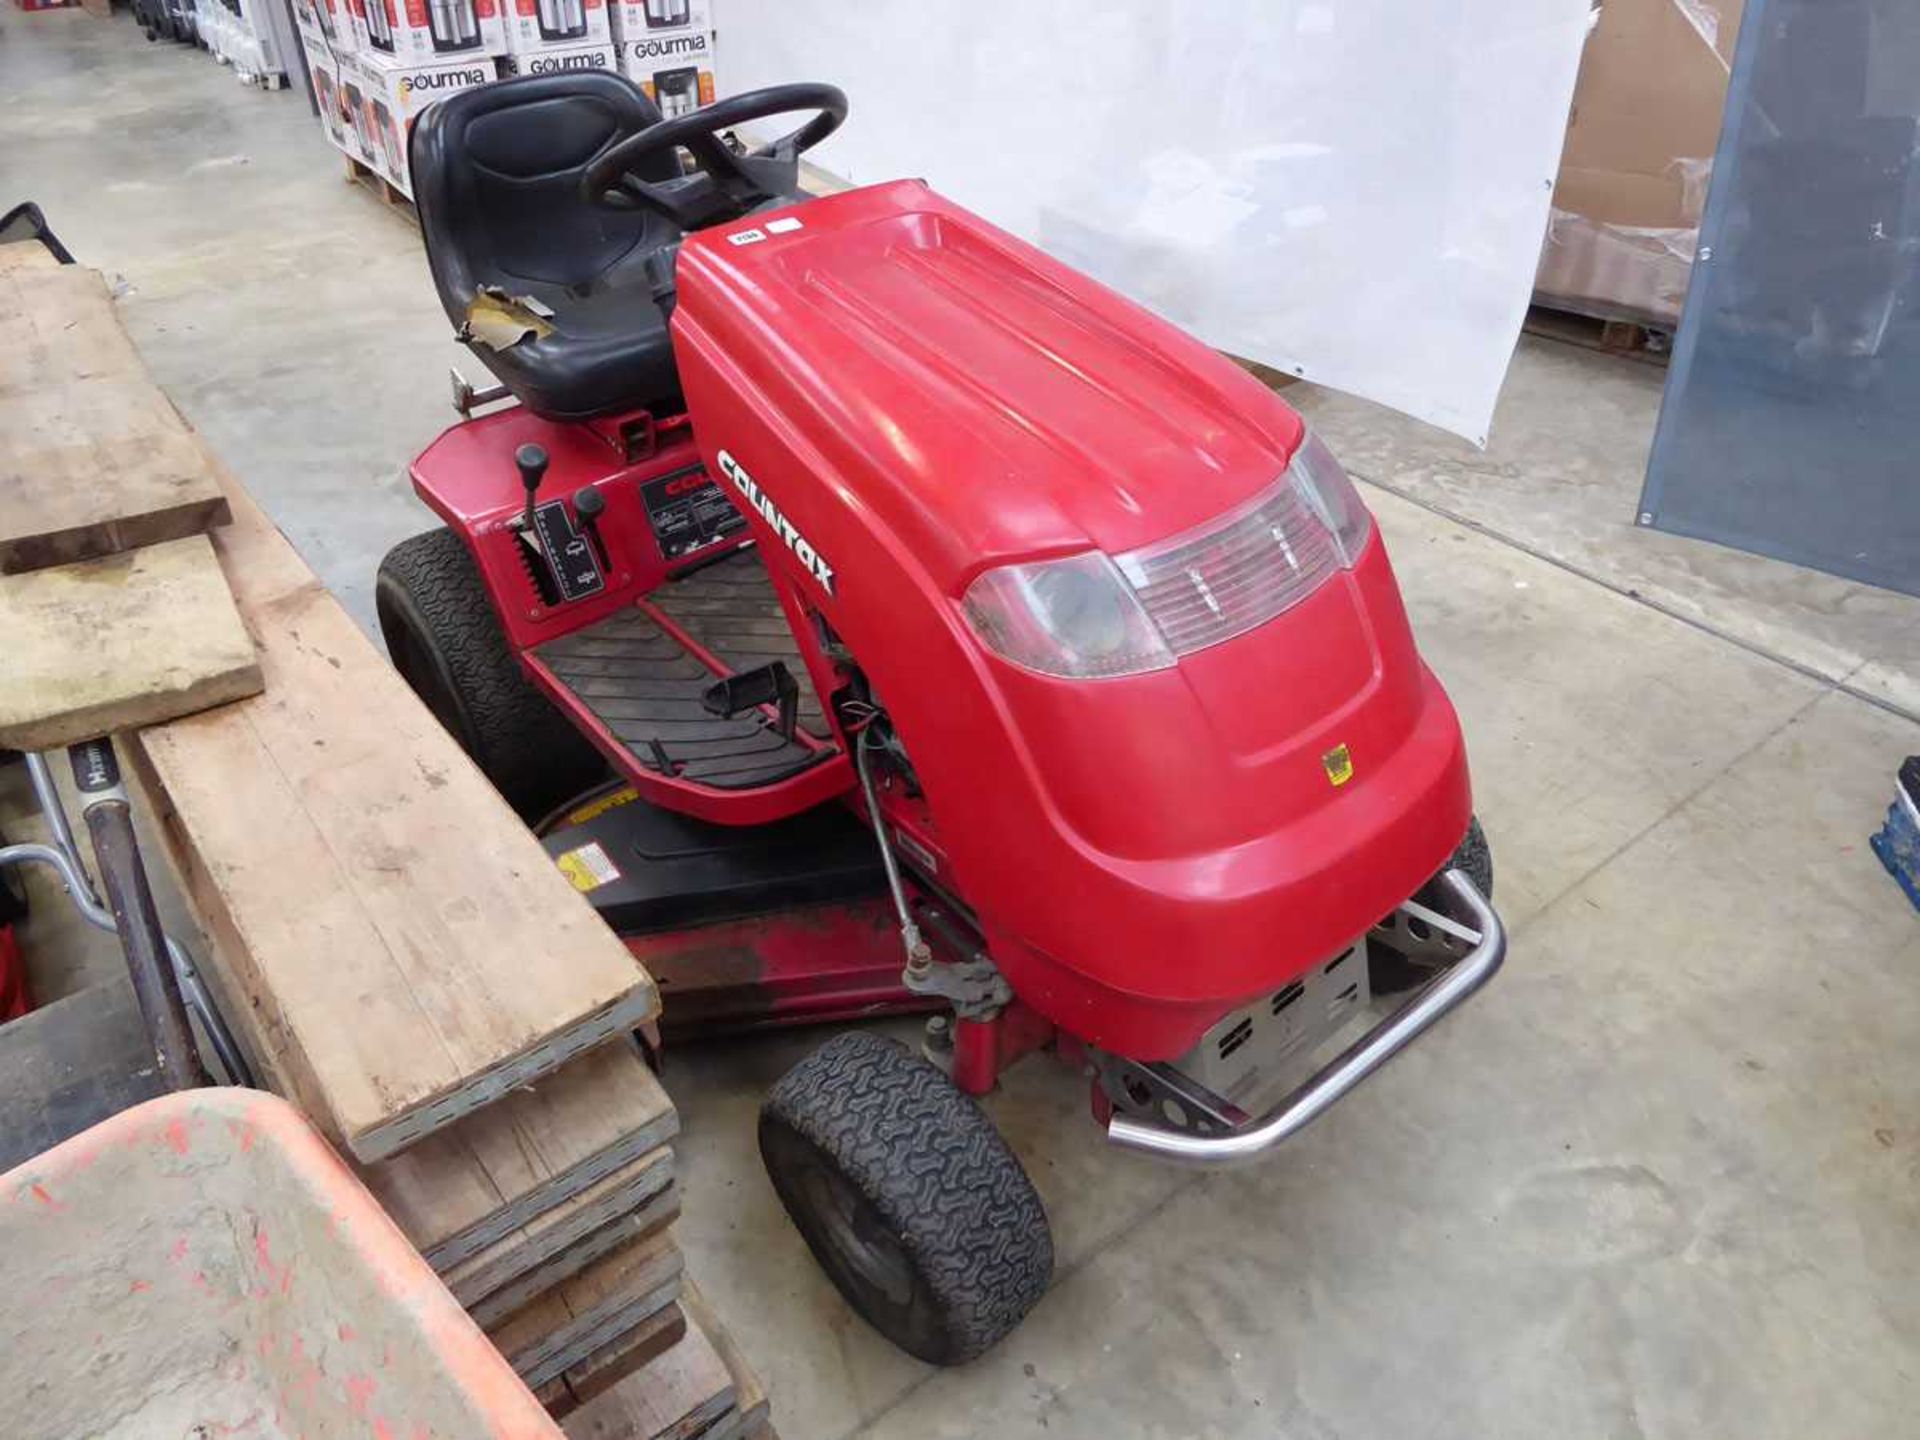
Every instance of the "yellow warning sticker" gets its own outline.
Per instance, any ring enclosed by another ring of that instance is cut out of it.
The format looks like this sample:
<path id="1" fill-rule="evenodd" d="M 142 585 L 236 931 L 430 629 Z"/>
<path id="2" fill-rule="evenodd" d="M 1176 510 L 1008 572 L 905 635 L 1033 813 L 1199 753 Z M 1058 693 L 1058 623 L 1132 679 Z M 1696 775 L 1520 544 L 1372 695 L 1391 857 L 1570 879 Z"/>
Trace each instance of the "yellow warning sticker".
<path id="1" fill-rule="evenodd" d="M 583 824 L 611 810 L 638 799 L 637 792 L 629 786 L 595 798 L 584 803 L 564 816 L 561 823 L 568 825 L 578 825 Z"/>
<path id="2" fill-rule="evenodd" d="M 556 864 L 577 891 L 587 893 L 620 878 L 620 872 L 598 842 L 589 843 L 556 856 Z"/>
<path id="3" fill-rule="evenodd" d="M 1330 784 L 1336 787 L 1342 786 L 1352 778 L 1354 769 L 1349 747 L 1342 743 L 1322 755 L 1322 764 Z"/>

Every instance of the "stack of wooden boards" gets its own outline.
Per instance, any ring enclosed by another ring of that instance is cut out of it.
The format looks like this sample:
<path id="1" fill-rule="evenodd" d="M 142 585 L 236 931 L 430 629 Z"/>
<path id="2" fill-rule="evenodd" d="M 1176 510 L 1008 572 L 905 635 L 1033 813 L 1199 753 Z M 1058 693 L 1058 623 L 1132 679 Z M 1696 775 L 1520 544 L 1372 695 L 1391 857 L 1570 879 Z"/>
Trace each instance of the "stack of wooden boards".
<path id="1" fill-rule="evenodd" d="M 0 640 L 7 658 L 0 693 L 0 748 L 48 749 L 257 693 L 262 678 L 205 531 L 229 518 L 227 503 L 196 437 L 153 383 L 122 331 L 100 274 L 77 266 L 60 266 L 38 242 L 0 245 L 0 314 L 9 317 L 7 341 L 0 349 Z"/>
<path id="2" fill-rule="evenodd" d="M 143 373 L 95 273 L 25 262 L 0 245 L 0 282 L 27 323 L 31 375 L 7 361 L 0 443 L 0 566 L 35 564 L 31 574 L 0 576 L 0 625 L 25 618 L 50 651 L 34 724 L 0 725 L 0 743 L 41 748 L 116 730 L 184 893 L 209 940 L 203 970 L 263 1083 L 296 1101 L 337 1146 L 529 1384 L 578 1436 L 728 1440 L 765 1433 L 766 1397 L 686 1283 L 670 1225 L 680 1206 L 670 1146 L 676 1113 L 629 1037 L 658 1013 L 656 987 L 548 860 L 542 849 L 251 500 L 215 464 Z M 120 664 L 55 666 L 59 602 L 138 599 L 97 620 L 107 638 L 145 634 L 159 647 L 177 630 L 213 623 L 144 579 L 170 546 L 231 621 L 222 685 L 206 687 L 215 667 L 177 649 L 133 687 Z M 11 656 L 0 705 L 28 714 Z M 22 605 L 19 587 L 59 582 L 61 596 Z M 64 503 L 42 495 L 46 488 L 84 493 Z"/>

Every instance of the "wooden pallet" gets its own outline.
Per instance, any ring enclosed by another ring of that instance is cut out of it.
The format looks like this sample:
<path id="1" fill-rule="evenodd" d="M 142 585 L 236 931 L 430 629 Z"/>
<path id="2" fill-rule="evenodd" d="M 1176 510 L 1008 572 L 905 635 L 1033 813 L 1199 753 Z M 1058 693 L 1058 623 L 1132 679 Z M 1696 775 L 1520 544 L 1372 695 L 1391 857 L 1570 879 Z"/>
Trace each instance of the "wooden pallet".
<path id="1" fill-rule="evenodd" d="M 417 210 L 412 200 L 382 174 L 366 163 L 342 152 L 340 157 L 344 160 L 347 179 L 373 193 L 386 207 L 418 229 L 420 224 Z"/>
<path id="2" fill-rule="evenodd" d="M 1592 350 L 1658 365 L 1667 365 L 1672 339 L 1670 332 L 1637 319 L 1569 311 L 1538 303 L 1530 307 L 1523 327 L 1526 333 Z"/>

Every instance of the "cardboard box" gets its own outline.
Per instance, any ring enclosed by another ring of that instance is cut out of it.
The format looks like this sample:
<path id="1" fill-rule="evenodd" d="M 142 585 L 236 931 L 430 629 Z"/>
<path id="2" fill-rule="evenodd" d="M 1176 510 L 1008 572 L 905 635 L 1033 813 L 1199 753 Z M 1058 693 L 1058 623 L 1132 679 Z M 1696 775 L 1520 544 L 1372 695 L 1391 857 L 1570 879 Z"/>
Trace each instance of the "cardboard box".
<path id="1" fill-rule="evenodd" d="M 506 50 L 508 54 L 529 56 L 546 51 L 578 51 L 592 46 L 611 46 L 611 34 L 607 0 L 502 0 L 506 16 Z"/>
<path id="2" fill-rule="evenodd" d="M 712 36 L 707 36 L 708 43 L 696 57 L 673 56 L 664 58 L 651 53 L 644 42 L 623 42 L 615 47 L 620 71 L 639 84 L 660 110 L 664 118 L 670 118 L 713 103 L 718 93 L 714 68 L 716 57 Z"/>
<path id="3" fill-rule="evenodd" d="M 350 153 L 351 129 L 341 88 L 339 64 L 332 49 L 321 38 L 302 30 L 301 41 L 324 134 L 335 146 Z"/>
<path id="4" fill-rule="evenodd" d="M 332 43 L 335 55 L 358 53 L 362 46 L 361 36 L 366 32 L 366 19 L 364 9 L 364 0 L 332 0 L 334 21 L 338 30 L 337 39 Z"/>
<path id="5" fill-rule="evenodd" d="M 707 0 L 609 0 L 609 15 L 612 37 L 615 41 L 638 41 L 650 36 L 662 38 L 709 35 L 713 28 L 712 13 Z"/>
<path id="6" fill-rule="evenodd" d="M 336 52 L 334 56 L 341 126 L 335 140 L 344 153 L 366 164 L 375 164 L 376 148 L 368 128 L 367 91 L 371 88 L 358 55 Z"/>
<path id="7" fill-rule="evenodd" d="M 622 38 L 616 34 L 614 45 L 620 71 L 643 85 L 653 84 L 655 75 L 692 70 L 696 74 L 705 73 L 709 78 L 704 96 L 695 93 L 694 98 L 701 106 L 713 101 L 712 81 L 717 43 L 712 31 L 643 33 L 636 38 Z"/>
<path id="8" fill-rule="evenodd" d="M 363 131 L 370 163 L 404 194 L 412 195 L 407 143 L 414 120 L 435 102 L 447 96 L 494 81 L 499 76 L 494 58 L 485 54 L 428 63 L 406 63 L 375 55 L 363 54 L 357 57 L 357 70 L 362 79 Z"/>
<path id="9" fill-rule="evenodd" d="M 293 13 L 297 29 L 303 41 L 314 40 L 325 46 L 330 58 L 342 52 L 353 53 L 358 49 L 353 16 L 347 0 L 293 0 Z"/>
<path id="10" fill-rule="evenodd" d="M 371 58 L 409 64 L 447 64 L 479 56 L 501 54 L 507 47 L 507 30 L 503 7 L 507 0 L 351 0 L 357 49 Z"/>
<path id="11" fill-rule="evenodd" d="M 1699 221 L 1719 132 L 1743 0 L 1605 0 L 1583 56 L 1535 292 L 1543 301 L 1597 314 L 1669 325 L 1677 323 L 1688 282 Z"/>
<path id="12" fill-rule="evenodd" d="M 545 74 L 588 69 L 614 69 L 616 65 L 613 47 L 606 43 L 576 46 L 545 46 L 530 52 L 509 52 L 500 62 L 503 75 Z"/>

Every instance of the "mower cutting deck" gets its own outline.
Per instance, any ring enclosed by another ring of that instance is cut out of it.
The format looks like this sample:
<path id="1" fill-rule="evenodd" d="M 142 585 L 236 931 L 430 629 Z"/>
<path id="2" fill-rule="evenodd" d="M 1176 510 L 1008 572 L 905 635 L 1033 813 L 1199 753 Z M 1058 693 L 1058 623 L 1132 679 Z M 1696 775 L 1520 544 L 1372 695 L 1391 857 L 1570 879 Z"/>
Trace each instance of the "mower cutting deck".
<path id="1" fill-rule="evenodd" d="M 939 1003 L 909 992 L 902 984 L 898 931 L 871 831 L 843 806 L 825 806 L 774 824 L 744 828 L 714 825 L 652 806 L 622 781 L 614 781 L 539 826 L 547 852 L 626 943 L 666 997 L 661 1026 L 667 1040 L 924 1011 Z"/>
<path id="2" fill-rule="evenodd" d="M 857 1311 L 912 1354 L 943 1364 L 971 1358 L 1007 1332 L 1045 1292 L 1053 1257 L 1043 1210 L 1020 1165 L 973 1100 L 1029 1053 L 1051 1050 L 1091 1084 L 1091 1111 L 1118 1146 L 1205 1165 L 1266 1155 L 1478 990 L 1505 951 L 1454 710 L 1417 653 L 1381 538 L 1341 465 L 1274 394 L 1193 339 L 911 181 L 810 200 L 797 192 L 798 156 L 840 124 L 847 102 L 832 86 L 778 86 L 665 121 L 633 84 L 600 72 L 516 79 L 449 97 L 415 125 L 412 173 L 432 270 L 449 318 L 517 404 L 463 420 L 418 457 L 412 481 L 446 527 L 398 545 L 382 565 L 376 601 L 393 660 L 660 984 L 675 1036 L 932 1010 L 923 1056 L 869 1032 L 838 1035 L 780 1080 L 763 1109 L 759 1138 L 771 1181 L 812 1250 Z M 719 134 L 797 110 L 813 118 L 771 144 L 747 150 Z M 473 321 L 506 311 L 526 324 L 483 343 Z"/>

